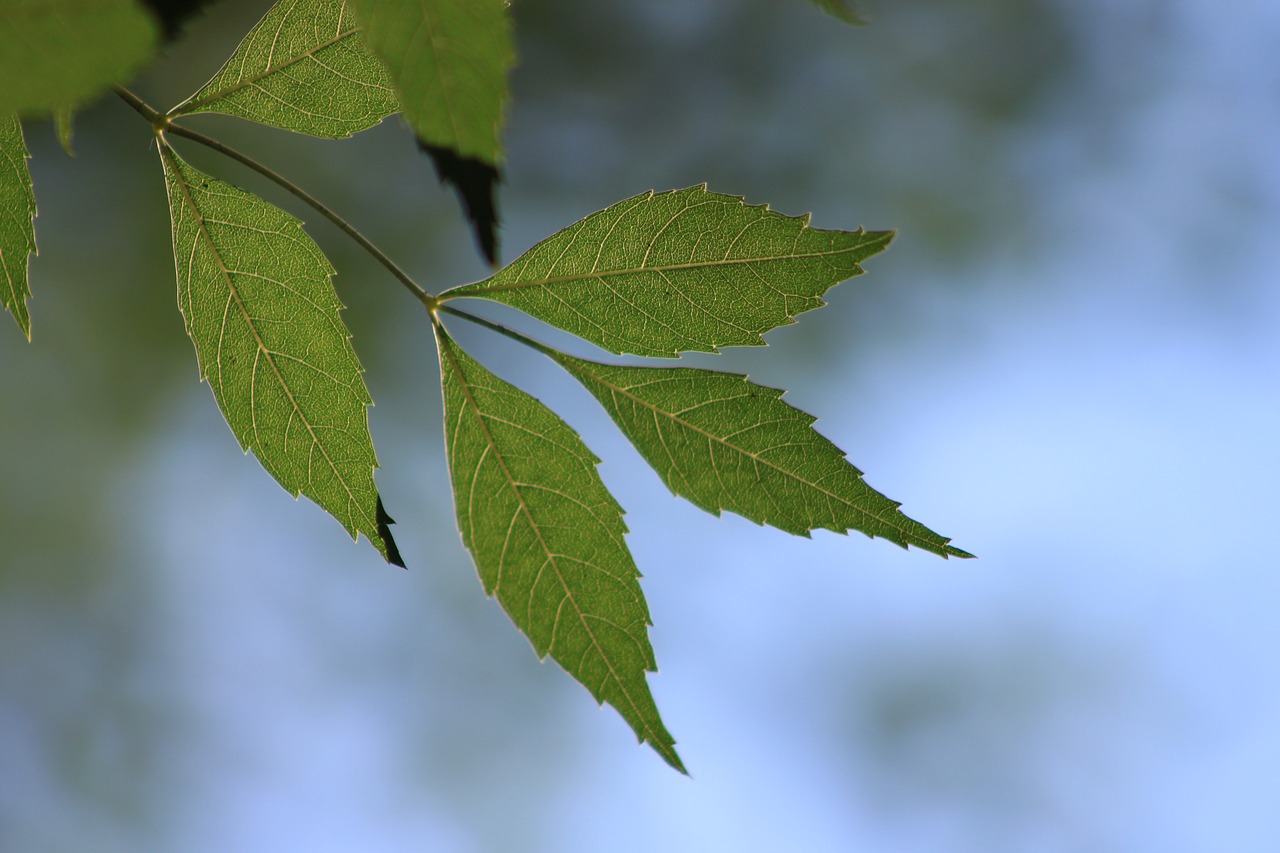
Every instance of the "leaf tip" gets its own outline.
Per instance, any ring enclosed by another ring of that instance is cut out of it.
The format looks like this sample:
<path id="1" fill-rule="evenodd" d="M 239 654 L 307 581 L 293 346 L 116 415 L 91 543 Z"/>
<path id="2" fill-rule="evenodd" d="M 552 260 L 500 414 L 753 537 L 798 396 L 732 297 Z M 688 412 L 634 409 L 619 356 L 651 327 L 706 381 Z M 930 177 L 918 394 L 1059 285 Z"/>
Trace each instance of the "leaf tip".
<path id="1" fill-rule="evenodd" d="M 660 747 L 656 744 L 651 744 L 667 764 L 687 778 L 691 778 L 691 775 L 676 751 L 673 742 Z"/>
<path id="2" fill-rule="evenodd" d="M 376 500 L 376 523 L 378 536 L 381 539 L 387 562 L 401 568 L 407 568 L 388 526 L 396 522 L 386 513 L 380 494 Z"/>

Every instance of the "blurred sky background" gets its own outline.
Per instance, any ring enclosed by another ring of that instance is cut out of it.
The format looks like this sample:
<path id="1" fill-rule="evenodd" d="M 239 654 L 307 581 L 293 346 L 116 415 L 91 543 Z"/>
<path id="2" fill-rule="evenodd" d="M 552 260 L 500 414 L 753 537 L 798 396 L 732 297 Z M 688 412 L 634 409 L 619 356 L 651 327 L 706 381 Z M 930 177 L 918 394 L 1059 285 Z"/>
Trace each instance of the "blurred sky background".
<path id="1" fill-rule="evenodd" d="M 878 488 L 980 559 L 949 562 L 856 535 L 795 538 L 671 498 L 581 387 L 508 343 L 454 322 L 455 334 L 492 368 L 557 407 L 605 460 L 600 472 L 624 505 L 650 605 L 660 673 L 649 680 L 693 778 L 676 775 L 554 665 L 543 665 L 479 585 L 456 531 L 444 467 L 437 369 L 428 325 L 396 283 L 326 223 L 241 167 L 174 140 L 193 164 L 260 193 L 305 219 L 340 271 L 336 281 L 376 405 L 370 419 L 383 468 L 378 479 L 410 571 L 393 570 L 310 503 L 295 504 L 236 444 L 203 384 L 176 305 L 163 178 L 146 125 L 113 97 L 78 116 L 73 160 L 63 155 L 47 122 L 26 126 L 39 207 L 31 345 L 6 316 L 0 330 L 0 842 L 5 851 L 867 851 L 1272 851 L 1280 848 L 1280 565 L 1258 542 L 1277 532 L 1280 416 L 1280 5 L 1268 0 L 1010 0 L 862 2 L 870 28 L 845 28 L 800 0 L 521 0 L 513 6 L 522 63 L 512 78 L 503 259 L 582 216 L 637 192 L 702 183 L 832 228 L 899 228 L 894 247 L 829 294 L 830 306 L 768 336 L 771 346 L 694 359 L 785 389 Z M 396 119 L 345 143 L 311 140 L 215 116 L 188 122 L 249 151 L 329 201 L 433 291 L 486 274 L 458 212 Z M 132 87 L 156 106 L 174 105 L 213 74 L 265 5 L 233 0 L 216 5 Z M 585 356 L 592 347 L 536 332 Z"/>

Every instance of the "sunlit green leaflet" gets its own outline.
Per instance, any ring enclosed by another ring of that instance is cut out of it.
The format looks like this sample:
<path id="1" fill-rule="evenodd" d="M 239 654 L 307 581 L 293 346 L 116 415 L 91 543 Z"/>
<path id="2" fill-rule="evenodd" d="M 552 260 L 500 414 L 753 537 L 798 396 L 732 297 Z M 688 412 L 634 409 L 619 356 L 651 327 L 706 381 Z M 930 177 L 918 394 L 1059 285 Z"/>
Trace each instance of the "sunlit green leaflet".
<path id="1" fill-rule="evenodd" d="M 538 244 L 488 279 L 446 291 L 440 298 L 481 297 L 505 303 L 613 352 L 670 358 L 683 351 L 714 351 L 723 346 L 763 344 L 762 334 L 824 304 L 820 296 L 835 284 L 862 272 L 860 262 L 886 248 L 893 232 L 833 231 L 810 228 L 807 217 L 790 217 L 699 186 L 657 194 L 645 193 L 592 214 Z"/>
<path id="2" fill-rule="evenodd" d="M 398 92 L 405 118 L 424 142 L 454 150 L 459 156 L 474 158 L 496 166 L 502 161 L 501 130 L 508 97 L 506 75 L 516 60 L 506 0 L 350 0 L 364 25 L 364 38 L 372 50 L 384 61 Z"/>
<path id="3" fill-rule="evenodd" d="M 549 654 L 600 701 L 614 706 L 642 740 L 649 743 L 670 765 L 684 771 L 672 738 L 663 725 L 646 682 L 646 672 L 657 668 L 648 638 L 649 614 L 639 584 L 639 574 L 624 540 L 623 512 L 595 471 L 599 461 L 569 426 L 533 397 L 492 374 L 461 350 L 437 323 L 445 408 L 447 453 L 459 526 L 485 587 L 529 638 L 540 657 Z"/>
<path id="4" fill-rule="evenodd" d="M 36 251 L 34 220 L 36 209 L 32 182 L 26 161 L 29 156 L 18 119 L 14 116 L 0 116 L 0 303 L 12 314 L 28 340 L 31 335 L 30 317 L 26 302 L 30 295 L 28 276 L 29 256 Z"/>
<path id="5" fill-rule="evenodd" d="M 246 36 L 220 71 L 197 93 L 169 113 L 172 117 L 201 112 L 215 112 L 234 115 L 273 126 L 326 138 L 343 138 L 373 126 L 400 108 L 383 64 L 365 46 L 356 17 L 345 2 L 338 0 L 279 0 Z"/>
<path id="6" fill-rule="evenodd" d="M 154 19 L 137 0 L 0 0 L 0 115 L 11 113 L 47 113 L 59 107 L 72 106 L 88 101 L 114 84 L 124 82 L 156 52 L 159 33 Z"/>
<path id="7" fill-rule="evenodd" d="M 657 368 L 601 364 L 546 349 L 547 353 L 573 375 L 599 400 L 613 419 L 673 492 L 712 512 L 732 511 L 756 522 L 804 536 L 818 527 L 843 532 L 853 529 L 906 546 L 913 545 L 945 556 L 971 556 L 899 511 L 899 505 L 870 487 L 840 449 L 811 427 L 816 419 L 780 400 L 784 391 L 750 383 L 744 375 L 689 368 Z"/>
<path id="8" fill-rule="evenodd" d="M 353 537 L 362 532 L 389 561 L 400 562 L 372 476 L 377 463 L 367 423 L 367 408 L 371 403 L 330 279 L 333 269 L 296 219 L 251 194 L 190 167 L 161 139 L 160 147 L 169 195 L 180 307 L 197 354 L 202 378 L 209 382 L 222 413 L 239 441 L 291 495 L 305 494 L 337 519 Z"/>

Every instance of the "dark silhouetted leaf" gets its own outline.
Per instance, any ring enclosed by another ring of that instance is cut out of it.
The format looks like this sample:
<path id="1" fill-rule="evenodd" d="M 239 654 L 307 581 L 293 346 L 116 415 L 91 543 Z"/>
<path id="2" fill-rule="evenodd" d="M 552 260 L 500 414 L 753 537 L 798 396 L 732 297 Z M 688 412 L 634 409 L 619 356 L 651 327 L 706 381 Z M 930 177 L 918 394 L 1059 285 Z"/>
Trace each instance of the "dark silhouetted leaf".
<path id="1" fill-rule="evenodd" d="M 477 158 L 460 156 L 451 148 L 427 144 L 420 137 L 417 144 L 430 158 L 442 184 L 451 185 L 457 193 L 482 254 L 491 265 L 496 265 L 498 260 L 496 187 L 500 180 L 500 172 L 495 166 Z"/>

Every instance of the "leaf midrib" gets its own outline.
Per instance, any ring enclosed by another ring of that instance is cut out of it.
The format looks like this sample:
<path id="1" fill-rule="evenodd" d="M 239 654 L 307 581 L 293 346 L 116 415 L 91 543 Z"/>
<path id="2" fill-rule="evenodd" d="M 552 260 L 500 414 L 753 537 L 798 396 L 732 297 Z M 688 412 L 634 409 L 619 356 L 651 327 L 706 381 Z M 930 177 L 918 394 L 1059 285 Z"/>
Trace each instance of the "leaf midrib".
<path id="1" fill-rule="evenodd" d="M 792 261 L 813 258 L 823 258 L 853 252 L 867 244 L 863 243 L 856 246 L 820 251 L 761 257 L 739 258 L 650 266 L 643 266 L 601 271 L 593 270 L 588 272 L 571 275 L 530 279 L 500 284 L 487 285 L 483 282 L 458 288 L 440 295 L 441 302 L 454 298 L 514 290 L 529 287 L 539 287 L 648 272 L 664 273 L 682 270 L 784 261 Z M 804 294 L 787 294 L 800 297 Z"/>
<path id="2" fill-rule="evenodd" d="M 305 51 L 277 65 L 269 66 L 261 72 L 247 77 L 240 77 L 235 84 L 179 106 L 171 112 L 171 118 L 195 112 L 205 105 L 227 97 L 252 85 L 263 79 L 305 59 L 310 58 L 323 51 L 360 32 L 361 27 L 355 26 L 342 31 L 329 40 Z"/>
<path id="3" fill-rule="evenodd" d="M 252 318 L 242 300 L 229 270 L 224 263 L 220 252 L 205 226 L 206 219 L 200 211 L 191 194 L 189 186 L 178 165 L 176 156 L 162 140 L 161 150 L 182 189 L 184 201 L 196 219 L 197 229 L 210 249 L 217 263 L 219 271 L 240 312 L 245 323 L 253 335 L 257 348 L 270 366 L 280 386 L 284 391 L 296 415 L 306 428 L 314 446 L 318 448 L 328 466 L 342 486 L 349 499 L 349 505 L 355 508 L 371 527 L 364 527 L 364 531 L 377 531 L 376 521 L 369 517 L 339 466 L 335 464 L 325 445 L 319 438 L 313 425 L 302 409 L 289 385 L 285 380 L 271 351 L 261 337 Z"/>
<path id="4" fill-rule="evenodd" d="M 753 452 L 737 446 L 718 436 L 672 413 L 662 410 L 655 405 L 587 369 L 584 365 L 590 362 L 569 361 L 558 354 L 554 358 L 570 371 L 579 373 L 604 386 L 613 393 L 620 394 L 658 415 L 663 416 L 677 425 L 686 428 L 775 471 L 801 484 L 814 489 L 865 516 L 873 519 L 899 532 L 903 540 L 934 553 L 938 553 L 939 547 L 945 552 L 950 551 L 946 545 L 936 546 L 916 534 L 909 533 L 897 524 L 850 502 L 842 496 L 832 492 L 818 484 L 807 481 L 790 471 Z"/>
<path id="5" fill-rule="evenodd" d="M 439 43 L 439 25 L 434 21 L 429 4 L 422 7 L 422 25 L 428 32 L 427 40 L 431 48 L 429 52 L 435 68 L 440 94 L 452 133 L 452 143 L 463 156 L 467 153 L 461 150 L 461 135 L 455 109 L 453 92 L 454 82 L 450 75 L 446 74 L 448 63 L 441 60 L 446 51 Z M 437 140 L 427 140 L 433 144 L 437 144 Z"/>

